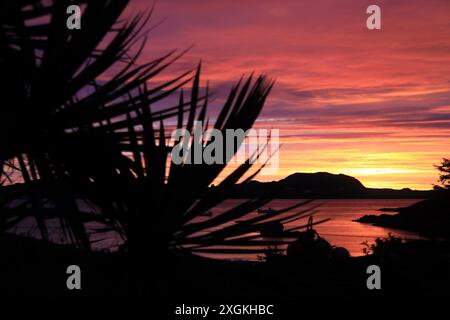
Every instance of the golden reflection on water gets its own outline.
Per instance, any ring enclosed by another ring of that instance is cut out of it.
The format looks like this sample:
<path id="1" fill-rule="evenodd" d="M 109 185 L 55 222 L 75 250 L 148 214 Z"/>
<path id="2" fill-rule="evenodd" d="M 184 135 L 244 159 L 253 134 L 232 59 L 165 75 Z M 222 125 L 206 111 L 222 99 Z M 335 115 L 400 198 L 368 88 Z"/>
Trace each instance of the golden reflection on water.
<path id="1" fill-rule="evenodd" d="M 319 211 L 314 215 L 314 219 L 319 220 L 326 218 L 332 219 L 325 223 L 314 226 L 320 235 L 329 241 L 332 245 L 345 247 L 349 250 L 352 256 L 359 256 L 363 255 L 364 242 L 373 243 L 376 238 L 381 237 L 386 237 L 390 233 L 396 236 L 407 239 L 420 238 L 416 233 L 402 230 L 395 230 L 351 221 L 367 214 L 378 215 L 387 213 L 378 210 L 381 208 L 391 208 L 404 207 L 420 201 L 416 199 L 331 199 L 321 200 L 313 202 L 304 208 L 313 208 L 317 203 L 321 204 L 319 208 L 313 210 Z M 268 206 L 277 209 L 288 207 L 302 201 L 298 199 L 279 199 L 271 201 Z M 216 208 L 212 210 L 215 215 L 226 210 L 230 209 L 243 201 L 235 199 L 226 201 Z M 208 254 L 208 256 L 216 258 L 235 259 L 246 259 L 257 260 L 256 254 L 234 255 L 230 255 Z M 287 226 L 299 226 L 305 224 L 305 220 L 302 219 Z M 197 220 L 205 220 L 210 219 L 205 217 L 201 217 Z M 250 215 L 257 215 L 256 211 Z M 394 214 L 394 212 L 388 212 L 388 214 Z"/>

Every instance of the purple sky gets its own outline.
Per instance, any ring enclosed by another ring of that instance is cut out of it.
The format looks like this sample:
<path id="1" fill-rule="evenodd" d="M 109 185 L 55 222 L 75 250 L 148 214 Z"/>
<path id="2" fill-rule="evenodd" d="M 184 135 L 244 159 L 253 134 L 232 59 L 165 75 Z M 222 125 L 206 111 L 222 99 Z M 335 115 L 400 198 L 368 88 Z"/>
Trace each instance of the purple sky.
<path id="1" fill-rule="evenodd" d="M 358 178 L 368 187 L 406 187 L 428 189 L 437 180 L 437 171 L 432 167 L 450 152 L 450 0 L 409 0 L 381 1 L 349 0 L 280 1 L 258 0 L 221 1 L 217 0 L 158 0 L 150 24 L 162 23 L 150 33 L 150 38 L 141 60 L 146 61 L 176 48 L 181 50 L 195 45 L 182 59 L 162 77 L 169 78 L 183 70 L 194 67 L 201 58 L 203 65 L 203 80 L 209 80 L 219 104 L 225 97 L 231 85 L 243 74 L 263 72 L 276 79 L 276 86 L 258 123 L 259 127 L 280 128 L 284 146 L 280 155 L 281 167 L 277 175 L 259 178 L 263 180 L 277 179 L 295 171 L 307 172 L 324 171 L 349 174 Z M 366 8 L 371 4 L 380 5 L 382 12 L 382 30 L 370 32 L 366 27 Z M 130 14 L 150 7 L 152 2 L 145 0 L 131 0 Z"/>

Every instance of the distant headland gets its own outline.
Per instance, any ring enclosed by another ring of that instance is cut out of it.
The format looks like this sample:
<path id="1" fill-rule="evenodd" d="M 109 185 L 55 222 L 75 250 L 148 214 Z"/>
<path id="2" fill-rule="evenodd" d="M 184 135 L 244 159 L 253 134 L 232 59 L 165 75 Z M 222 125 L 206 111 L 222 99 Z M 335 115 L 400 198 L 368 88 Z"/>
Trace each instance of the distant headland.
<path id="1" fill-rule="evenodd" d="M 399 190 L 383 188 L 384 189 L 366 188 L 357 178 L 342 174 L 333 174 L 325 172 L 318 172 L 316 173 L 294 173 L 278 181 L 267 182 L 251 181 L 246 184 L 240 184 L 236 186 L 233 195 L 236 198 L 252 198 L 257 197 L 284 198 L 327 198 L 336 199 L 343 198 L 378 199 L 387 198 L 421 199 L 426 198 L 430 195 L 431 191 L 423 191 L 413 190 L 406 188 Z"/>

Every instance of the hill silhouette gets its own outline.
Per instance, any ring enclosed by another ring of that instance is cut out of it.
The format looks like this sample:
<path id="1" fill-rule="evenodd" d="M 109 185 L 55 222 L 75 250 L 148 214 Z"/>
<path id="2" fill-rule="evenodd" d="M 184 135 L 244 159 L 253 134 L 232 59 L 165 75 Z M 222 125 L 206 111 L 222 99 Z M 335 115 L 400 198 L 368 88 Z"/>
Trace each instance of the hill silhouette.
<path id="1" fill-rule="evenodd" d="M 325 172 L 319 172 L 315 173 L 294 173 L 278 181 L 266 182 L 252 181 L 245 185 L 237 185 L 234 192 L 234 196 L 238 198 L 247 198 L 266 196 L 273 198 L 369 198 L 416 198 L 418 199 L 425 198 L 429 195 L 430 191 L 417 191 L 406 188 L 401 190 L 389 189 L 366 188 L 358 179 L 344 174 L 333 174 Z"/>
<path id="2" fill-rule="evenodd" d="M 436 235 L 450 237 L 450 197 L 447 191 L 442 191 L 434 193 L 430 199 L 426 199 L 403 208 L 384 208 L 384 211 L 398 212 L 395 214 L 365 215 L 353 221 L 371 224 L 378 226 L 416 231 L 426 235 Z"/>

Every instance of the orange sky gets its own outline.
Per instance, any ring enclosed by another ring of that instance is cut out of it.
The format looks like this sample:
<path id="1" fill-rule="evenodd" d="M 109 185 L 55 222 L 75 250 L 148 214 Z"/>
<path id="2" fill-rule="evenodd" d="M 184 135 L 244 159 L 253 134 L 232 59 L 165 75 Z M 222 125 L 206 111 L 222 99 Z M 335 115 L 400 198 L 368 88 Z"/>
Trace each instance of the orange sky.
<path id="1" fill-rule="evenodd" d="M 217 98 L 215 104 L 220 105 L 231 85 L 243 74 L 248 74 L 252 71 L 263 72 L 277 79 L 276 86 L 257 125 L 266 128 L 279 128 L 283 145 L 280 157 L 281 167 L 276 176 L 260 176 L 258 180 L 275 180 L 294 172 L 324 171 L 349 174 L 359 179 L 368 187 L 382 187 L 428 189 L 436 182 L 437 173 L 433 166 L 443 157 L 450 157 L 450 0 L 391 0 L 387 1 L 343 0 L 338 1 L 326 0 L 303 1 L 299 0 L 219 0 L 161 0 L 156 2 L 153 25 L 165 20 L 152 32 L 142 58 L 148 60 L 174 48 L 183 49 L 195 45 L 165 76 L 169 77 L 195 65 L 202 58 L 205 81 L 209 80 Z M 379 32 L 366 30 L 366 7 L 371 4 L 378 4 L 382 10 L 382 28 Z M 132 0 L 132 11 L 150 6 L 147 0 Z"/>

